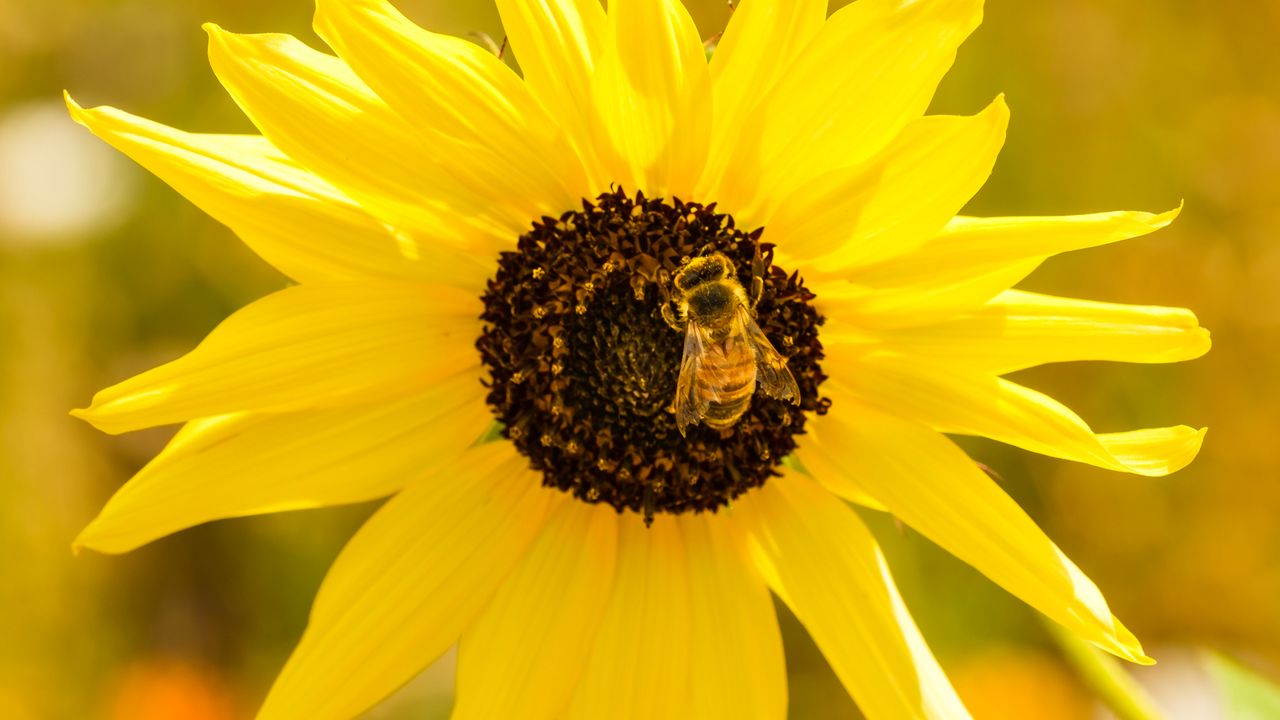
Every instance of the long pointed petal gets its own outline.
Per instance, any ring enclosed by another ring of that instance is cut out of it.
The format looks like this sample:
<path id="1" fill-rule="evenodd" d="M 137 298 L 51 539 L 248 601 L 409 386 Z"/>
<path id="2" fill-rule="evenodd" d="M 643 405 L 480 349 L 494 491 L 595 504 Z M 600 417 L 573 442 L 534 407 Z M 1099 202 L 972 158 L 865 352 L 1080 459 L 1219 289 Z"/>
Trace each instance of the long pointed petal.
<path id="1" fill-rule="evenodd" d="M 263 298 L 232 314 L 187 355 L 96 393 L 91 407 L 74 413 L 104 431 L 113 433 L 243 411 L 284 412 L 363 403 L 411 393 L 476 364 L 472 344 L 480 310 L 477 299 L 464 291 L 393 283 L 300 284 Z"/>
<path id="2" fill-rule="evenodd" d="M 1003 98 L 997 98 L 987 109 L 975 116 L 928 116 L 912 123 L 878 156 L 864 165 L 836 169 L 818 177 L 787 197 L 766 222 L 766 238 L 779 244 L 778 251 L 820 274 L 843 276 L 859 266 L 911 251 L 937 233 L 984 184 L 1003 144 L 1009 116 Z"/>
<path id="3" fill-rule="evenodd" d="M 919 250 L 919 259 L 944 265 L 982 266 L 993 263 L 1004 263 L 1104 245 L 1145 235 L 1167 226 L 1180 214 L 1180 208 L 1158 214 L 1132 211 L 1119 211 L 1069 216 L 1011 217 L 956 217 L 940 232 Z M 887 265 L 869 268 L 859 274 L 860 278 L 902 278 L 905 267 L 891 267 Z"/>
<path id="4" fill-rule="evenodd" d="M 1153 363 L 1175 362 L 1197 358 L 1210 349 L 1209 332 L 1199 326 L 1195 315 L 1187 309 L 1094 302 L 1007 290 L 981 309 L 938 324 L 877 333 L 889 350 L 911 356 L 926 357 L 970 370 L 1000 375 L 1041 364 L 1084 360 Z"/>
<path id="5" fill-rule="evenodd" d="M 341 59 L 313 50 L 291 36 L 279 34 L 238 35 L 208 23 L 210 64 L 221 83 L 262 133 L 291 158 L 328 180 L 388 225 L 424 237 L 436 238 L 489 253 L 508 245 L 529 220 L 529 215 L 514 220 L 507 207 L 487 189 L 464 185 L 443 163 L 449 152 L 459 152 L 443 143 L 428 144 L 428 136 L 389 108 Z"/>
<path id="6" fill-rule="evenodd" d="M 787 684 L 782 642 L 774 607 L 763 579 L 754 569 L 740 534 L 728 525 L 727 518 L 705 514 L 680 516 L 679 521 L 688 555 L 692 618 L 689 716 L 705 720 L 782 720 L 787 714 Z"/>
<path id="7" fill-rule="evenodd" d="M 890 512 L 1033 607 L 1093 644 L 1133 662 L 1149 663 L 1136 639 L 1115 619 L 1098 589 L 1044 534 L 1019 506 L 946 437 L 917 423 L 866 407 L 852 407 L 846 402 L 843 413 L 820 418 L 803 441 L 800 453 L 804 458 L 819 457 L 828 469 L 821 479 L 825 486 L 844 496 L 847 481 L 856 481 L 856 490 L 873 495 Z"/>
<path id="8" fill-rule="evenodd" d="M 608 7 L 609 32 L 592 81 L 594 104 L 597 111 L 596 142 L 612 178 L 629 190 L 640 190 L 650 196 L 689 197 L 705 163 L 711 123 L 710 80 L 701 41 L 690 16 L 680 0 L 613 0 Z"/>
<path id="9" fill-rule="evenodd" d="M 490 52 L 461 38 L 430 32 L 413 23 L 384 0 L 319 0 L 316 5 L 315 30 L 386 103 L 407 120 L 439 150 L 452 173 L 478 191 L 488 191 L 494 205 L 510 210 L 514 223 L 525 223 L 544 214 L 555 216 L 575 206 L 587 191 L 583 169 L 560 131 L 518 76 Z M 456 152 L 443 154 L 446 147 L 455 147 Z"/>
<path id="10" fill-rule="evenodd" d="M 924 642 L 896 590 L 874 538 L 849 506 L 811 481 L 792 473 L 771 481 L 738 502 L 732 510 L 734 521 L 746 532 L 753 555 L 766 580 L 802 622 L 860 709 L 872 720 L 907 718 L 966 718 L 970 717 Z"/>
<path id="11" fill-rule="evenodd" d="M 545 489 L 508 443 L 491 443 L 474 449 L 446 476 L 413 485 L 387 502 L 346 545 L 327 575 L 316 598 L 306 632 L 275 683 L 259 713 L 259 720 L 302 718 L 310 720 L 345 720 L 363 712 L 402 685 L 456 642 L 534 540 L 557 493 Z"/>
<path id="12" fill-rule="evenodd" d="M 590 138 L 594 112 L 591 102 L 591 79 L 597 57 L 602 53 L 607 32 L 606 15 L 598 0 L 544 0 L 535 3 L 524 0 L 496 0 L 500 15 L 522 69 L 525 82 L 531 91 L 566 132 L 569 142 L 574 145 L 588 172 L 591 187 L 598 188 L 608 186 L 597 163 Z"/>
<path id="13" fill-rule="evenodd" d="M 700 182 L 697 196 L 719 200 L 751 197 L 759 183 L 761 173 L 747 170 L 759 160 L 756 148 L 749 141 L 758 141 L 762 128 L 754 119 L 756 110 L 762 99 L 769 97 L 775 85 L 787 75 L 788 68 L 825 25 L 827 0 L 744 0 L 735 9 L 709 63 L 713 97 L 713 121 L 707 167 Z M 764 112 L 770 112 L 772 105 L 764 103 Z"/>
<path id="14" fill-rule="evenodd" d="M 869 403 L 920 422 L 940 432 L 983 436 L 1046 455 L 1091 464 L 1103 468 L 1149 476 L 1164 476 L 1187 466 L 1199 451 L 1205 431 L 1183 426 L 1147 429 L 1117 433 L 1095 434 L 1081 418 L 1052 398 L 1002 378 L 978 373 L 956 371 L 946 365 L 893 355 L 867 357 L 847 381 L 849 390 Z"/>
<path id="15" fill-rule="evenodd" d="M 111 553 L 125 552 L 170 533 L 211 520 L 366 501 L 394 493 L 408 483 L 454 461 L 484 430 L 491 417 L 485 405 L 477 371 L 471 371 L 403 400 L 353 408 L 272 415 L 240 414 L 196 420 L 184 427 L 167 447 L 121 488 L 77 538 L 74 545 Z"/>
<path id="16" fill-rule="evenodd" d="M 139 163 L 215 219 L 231 228 L 252 250 L 288 276 L 301 282 L 385 278 L 435 282 L 481 288 L 485 279 L 485 269 L 470 257 L 440 245 L 431 246 L 389 229 L 324 180 L 295 164 L 261 136 L 190 134 L 108 107 L 83 109 L 67 95 L 66 102 L 73 118 L 92 132 Z"/>
<path id="17" fill-rule="evenodd" d="M 1176 210 L 1157 215 L 1143 212 L 1118 212 L 1054 217 L 954 218 L 943 230 L 916 250 L 858 270 L 846 278 L 848 282 L 824 282 L 820 290 L 823 302 L 832 307 L 833 314 L 850 318 L 867 327 L 901 327 L 935 322 L 979 307 L 1025 278 L 1050 255 L 1112 243 L 1148 234 L 1168 225 L 1178 214 Z"/>
<path id="18" fill-rule="evenodd" d="M 566 708 L 593 647 L 597 630 L 612 591 L 617 553 L 617 515 L 611 507 L 567 501 L 560 506 L 531 548 L 525 559 L 517 566 L 471 629 L 464 633 L 458 654 L 457 695 L 452 720 L 516 718 L 527 720 L 551 720 Z"/>
<path id="19" fill-rule="evenodd" d="M 820 176 L 837 169 L 859 165 L 883 149 L 910 122 L 923 115 L 937 85 L 954 60 L 957 48 L 981 20 L 982 0 L 861 0 L 835 12 L 795 60 L 781 65 L 778 86 L 738 120 L 746 125 L 725 177 L 754 178 L 757 182 L 737 183 L 744 189 L 755 188 L 752 194 L 740 197 L 731 191 L 722 200 L 735 208 L 751 207 L 770 198 L 790 196 Z M 770 47 L 758 51 L 770 62 L 788 60 L 787 55 L 776 56 Z"/>
<path id="20" fill-rule="evenodd" d="M 588 663 L 565 716 L 571 720 L 641 720 L 687 716 L 690 658 L 688 637 L 692 631 L 686 546 L 673 517 L 658 515 L 651 528 L 645 528 L 636 514 L 625 514 L 619 518 L 619 554 L 615 584 Z"/>

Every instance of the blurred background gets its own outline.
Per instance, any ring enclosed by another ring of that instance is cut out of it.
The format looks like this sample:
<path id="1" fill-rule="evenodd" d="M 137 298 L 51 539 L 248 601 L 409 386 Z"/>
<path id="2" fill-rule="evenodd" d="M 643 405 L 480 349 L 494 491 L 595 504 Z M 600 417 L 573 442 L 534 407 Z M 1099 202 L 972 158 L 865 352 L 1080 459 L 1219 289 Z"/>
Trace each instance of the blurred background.
<path id="1" fill-rule="evenodd" d="M 67 87 L 83 105 L 109 104 L 195 132 L 246 132 L 252 130 L 206 68 L 203 20 L 241 32 L 290 31 L 313 43 L 310 0 L 0 0 L 0 718 L 249 718 L 302 630 L 311 599 L 328 564 L 373 505 L 213 523 L 119 557 L 70 553 L 70 541 L 115 489 L 163 445 L 171 429 L 108 437 L 67 416 L 97 389 L 183 353 L 229 312 L 285 283 L 222 227 L 67 119 L 60 93 Z M 967 449 L 1002 476 L 1004 485 L 1093 579 L 1160 664 L 1132 672 L 1170 718 L 1226 718 L 1202 659 L 1212 648 L 1273 679 L 1280 678 L 1280 423 L 1277 417 L 1280 306 L 1280 3 L 1194 0 L 987 0 L 986 22 L 964 46 L 933 110 L 970 114 L 1004 91 L 1014 112 L 1009 140 L 991 181 L 967 211 L 973 214 L 1058 214 L 1120 209 L 1166 210 L 1186 199 L 1186 210 L 1172 227 L 1147 238 L 1054 259 L 1024 284 L 1029 289 L 1101 300 L 1191 307 L 1214 335 L 1215 349 L 1203 360 L 1174 366 L 1065 365 L 1024 373 L 1019 379 L 1068 403 L 1100 431 L 1183 423 L 1212 428 L 1198 462 L 1170 479 L 1125 476 L 971 441 Z M 978 718 L 1107 718 L 1032 611 L 913 533 L 876 521 L 903 592 L 945 668 Z M 858 713 L 794 620 L 784 617 L 793 718 L 857 718 Z M 405 13 L 435 30 L 503 36 L 490 1 L 399 0 Z M 370 718 L 447 718 L 452 685 L 447 657 Z M 723 0 L 687 0 L 705 37 L 722 30 L 729 12 Z"/>

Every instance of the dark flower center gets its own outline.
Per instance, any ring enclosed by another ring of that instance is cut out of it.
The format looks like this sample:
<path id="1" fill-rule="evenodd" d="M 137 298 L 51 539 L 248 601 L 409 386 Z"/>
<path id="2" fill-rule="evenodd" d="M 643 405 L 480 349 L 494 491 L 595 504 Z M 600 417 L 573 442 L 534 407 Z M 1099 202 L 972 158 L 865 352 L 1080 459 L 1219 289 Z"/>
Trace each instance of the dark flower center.
<path id="1" fill-rule="evenodd" d="M 585 501 L 644 514 L 713 511 L 777 474 L 777 467 L 796 447 L 794 435 L 803 432 L 806 412 L 825 413 L 831 402 L 820 396 L 822 347 L 817 337 L 821 320 L 801 279 L 772 264 L 772 245 L 758 242 L 763 230 L 745 232 L 712 205 L 632 197 L 617 189 L 556 218 L 544 217 L 519 239 L 516 251 L 503 253 L 483 299 L 485 327 L 476 345 L 490 374 L 488 402 L 502 426 L 502 432 L 543 476 L 543 482 Z M 800 390 L 799 406 L 756 392 L 736 424 L 719 431 L 699 422 L 680 434 L 672 408 L 685 342 L 684 334 L 664 321 L 663 305 L 674 308 L 680 294 L 671 281 L 691 258 L 720 252 L 736 266 L 737 280 L 745 289 L 759 288 L 755 320 L 791 369 Z"/>

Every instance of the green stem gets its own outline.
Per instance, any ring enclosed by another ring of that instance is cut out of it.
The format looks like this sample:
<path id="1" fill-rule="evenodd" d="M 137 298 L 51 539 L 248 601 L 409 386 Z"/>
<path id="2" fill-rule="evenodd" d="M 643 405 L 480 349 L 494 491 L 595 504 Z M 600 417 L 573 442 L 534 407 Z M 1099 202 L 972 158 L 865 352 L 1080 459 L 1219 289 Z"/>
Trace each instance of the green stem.
<path id="1" fill-rule="evenodd" d="M 1067 660 L 1075 669 L 1084 682 L 1120 720 L 1162 720 L 1163 716 L 1149 696 L 1133 677 L 1122 668 L 1120 661 L 1087 643 L 1054 623 L 1047 621 L 1046 626 Z"/>

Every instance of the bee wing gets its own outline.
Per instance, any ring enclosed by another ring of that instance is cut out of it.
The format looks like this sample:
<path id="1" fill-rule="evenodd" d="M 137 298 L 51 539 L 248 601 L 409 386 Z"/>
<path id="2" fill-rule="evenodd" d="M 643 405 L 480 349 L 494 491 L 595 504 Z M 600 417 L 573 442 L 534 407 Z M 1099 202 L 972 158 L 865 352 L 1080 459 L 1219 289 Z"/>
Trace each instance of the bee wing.
<path id="1" fill-rule="evenodd" d="M 718 399 L 715 391 L 705 387 L 700 394 L 697 385 L 697 380 L 710 340 L 705 331 L 696 321 L 688 320 L 686 337 L 677 385 L 674 407 L 678 428 L 683 436 L 688 425 L 694 424 L 705 417 L 711 402 Z"/>
<path id="2" fill-rule="evenodd" d="M 769 396 L 796 404 L 800 404 L 800 392 L 796 381 L 787 364 L 787 360 L 779 354 L 751 315 L 747 307 L 743 305 L 738 308 L 736 319 L 738 334 L 746 339 L 755 352 L 757 363 L 757 387 Z"/>

